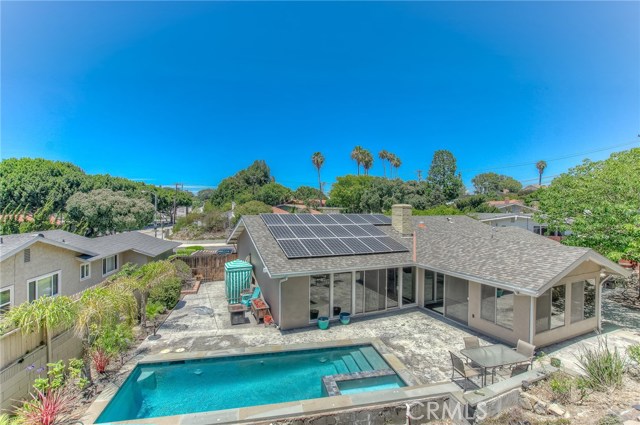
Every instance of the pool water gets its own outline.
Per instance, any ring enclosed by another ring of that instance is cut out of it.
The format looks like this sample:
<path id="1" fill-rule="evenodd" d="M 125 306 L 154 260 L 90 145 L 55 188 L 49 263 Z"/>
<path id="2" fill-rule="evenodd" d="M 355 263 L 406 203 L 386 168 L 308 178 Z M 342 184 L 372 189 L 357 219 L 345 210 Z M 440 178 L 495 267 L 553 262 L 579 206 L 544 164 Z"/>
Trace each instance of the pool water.
<path id="1" fill-rule="evenodd" d="M 227 357 L 146 364 L 138 364 L 99 417 L 96 423 L 104 423 L 118 421 L 212 411 L 324 397 L 322 376 L 377 370 L 390 370 L 389 366 L 371 344 L 354 346 Z M 382 379 L 372 378 L 341 382 L 340 387 L 343 394 L 401 387 L 406 385 L 396 374 Z"/>

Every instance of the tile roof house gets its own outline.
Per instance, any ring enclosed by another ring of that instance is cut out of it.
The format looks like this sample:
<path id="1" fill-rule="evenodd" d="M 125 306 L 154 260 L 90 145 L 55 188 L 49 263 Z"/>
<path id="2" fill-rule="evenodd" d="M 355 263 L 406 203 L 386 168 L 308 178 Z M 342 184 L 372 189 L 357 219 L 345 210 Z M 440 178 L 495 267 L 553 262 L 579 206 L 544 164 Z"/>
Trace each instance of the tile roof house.
<path id="1" fill-rule="evenodd" d="M 627 275 L 627 271 L 590 249 L 566 246 L 519 228 L 487 226 L 468 216 L 411 216 L 411 206 L 395 205 L 390 225 L 378 224 L 376 232 L 382 240 L 393 241 L 397 249 L 382 253 L 335 255 L 324 253 L 314 256 L 312 246 L 330 247 L 340 238 L 290 237 L 286 243 L 276 237 L 265 216 L 243 216 L 227 241 L 236 244 L 239 257 L 253 263 L 255 275 L 274 318 L 282 330 L 312 325 L 323 315 L 336 320 L 340 312 L 348 312 L 355 316 L 374 314 L 395 309 L 416 307 L 433 311 L 447 318 L 501 340 L 512 343 L 520 339 L 542 346 L 598 329 L 600 321 L 600 280 L 603 273 Z M 299 254 L 300 258 L 293 258 L 286 253 L 291 245 L 309 247 L 309 255 Z M 311 229 L 316 234 L 317 223 L 288 226 Z M 349 238 L 378 244 L 371 237 Z"/>
<path id="2" fill-rule="evenodd" d="M 13 305 L 32 300 L 43 295 L 72 295 L 101 282 L 108 276 L 120 269 L 121 265 L 128 262 L 141 264 L 168 257 L 180 243 L 159 239 L 136 232 L 129 232 L 94 238 L 89 238 L 61 230 L 51 230 L 28 234 L 4 235 L 0 239 L 0 309 L 4 310 Z"/>

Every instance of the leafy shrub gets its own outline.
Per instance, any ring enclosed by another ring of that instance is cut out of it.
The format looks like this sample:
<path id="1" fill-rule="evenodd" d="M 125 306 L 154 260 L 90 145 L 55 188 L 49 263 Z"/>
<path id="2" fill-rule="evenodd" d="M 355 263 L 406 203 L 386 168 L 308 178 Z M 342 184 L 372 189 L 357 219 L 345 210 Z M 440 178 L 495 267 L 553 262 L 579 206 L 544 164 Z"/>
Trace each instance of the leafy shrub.
<path id="1" fill-rule="evenodd" d="M 624 372 L 626 368 L 626 362 L 622 355 L 618 352 L 617 348 L 609 349 L 607 338 L 598 338 L 598 346 L 591 348 L 584 346 L 578 358 L 578 366 L 582 369 L 585 374 L 585 382 L 588 387 L 597 391 L 603 391 L 621 386 Z"/>
<path id="2" fill-rule="evenodd" d="M 158 324 L 157 319 L 159 315 L 165 311 L 165 306 L 160 303 L 156 302 L 152 302 L 147 304 L 146 309 L 147 318 L 153 322 L 153 335 L 155 336 L 158 328 Z"/>
<path id="3" fill-rule="evenodd" d="M 125 323 L 119 323 L 112 326 L 106 326 L 102 327 L 100 333 L 93 343 L 93 348 L 110 356 L 115 356 L 127 350 L 133 341 L 133 332 L 131 327 Z"/>
<path id="4" fill-rule="evenodd" d="M 555 373 L 551 378 L 549 382 L 551 389 L 553 393 L 554 399 L 561 403 L 567 403 L 570 399 L 573 383 L 571 378 L 565 375 L 560 373 Z"/>
<path id="5" fill-rule="evenodd" d="M 90 355 L 97 372 L 101 374 L 105 373 L 107 367 L 111 360 L 111 356 L 103 350 L 98 348 L 93 350 Z"/>
<path id="6" fill-rule="evenodd" d="M 620 417 L 614 414 L 608 414 L 604 416 L 597 422 L 597 425 L 621 425 L 624 423 L 623 422 Z"/>
<path id="7" fill-rule="evenodd" d="M 182 283 L 180 279 L 176 277 L 167 279 L 155 286 L 150 291 L 148 303 L 159 303 L 168 309 L 172 309 L 175 306 L 179 299 L 182 286 Z"/>
<path id="8" fill-rule="evenodd" d="M 17 414 L 20 423 L 28 424 L 51 425 L 68 422 L 70 421 L 70 416 L 73 411 L 75 402 L 77 397 L 72 393 L 61 390 L 53 390 L 42 392 L 36 389 L 36 394 L 31 394 L 32 399 L 26 402 L 18 409 Z"/>
<path id="9" fill-rule="evenodd" d="M 630 359 L 638 365 L 640 366 L 640 344 L 636 344 L 627 348 L 627 352 Z"/>
<path id="10" fill-rule="evenodd" d="M 191 268 L 184 261 L 178 260 L 174 260 L 173 264 L 176 270 L 176 274 L 179 279 L 183 282 L 189 279 L 193 276 Z"/>

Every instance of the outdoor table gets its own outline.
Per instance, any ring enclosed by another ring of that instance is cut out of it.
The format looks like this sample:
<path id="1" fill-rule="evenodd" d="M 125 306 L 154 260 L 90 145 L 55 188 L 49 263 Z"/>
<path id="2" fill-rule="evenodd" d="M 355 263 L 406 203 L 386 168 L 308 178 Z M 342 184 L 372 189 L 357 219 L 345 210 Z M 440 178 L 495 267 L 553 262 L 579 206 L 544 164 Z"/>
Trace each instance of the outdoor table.
<path id="1" fill-rule="evenodd" d="M 480 347 L 460 350 L 460 353 L 479 366 L 483 369 L 483 386 L 486 386 L 486 375 L 487 369 L 494 369 L 498 367 L 522 363 L 526 363 L 531 360 L 509 347 L 501 344 L 495 344 Z M 494 379 L 492 373 L 492 384 Z"/>

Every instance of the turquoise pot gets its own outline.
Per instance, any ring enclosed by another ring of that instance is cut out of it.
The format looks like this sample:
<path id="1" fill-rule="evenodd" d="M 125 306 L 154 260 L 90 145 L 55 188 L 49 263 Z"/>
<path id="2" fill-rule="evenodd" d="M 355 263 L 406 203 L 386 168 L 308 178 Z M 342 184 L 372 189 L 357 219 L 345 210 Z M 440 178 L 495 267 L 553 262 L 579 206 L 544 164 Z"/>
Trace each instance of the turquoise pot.
<path id="1" fill-rule="evenodd" d="M 339 317 L 340 321 L 343 325 L 346 325 L 350 323 L 350 313 L 346 312 L 342 312 L 344 313 L 340 313 Z"/>
<path id="2" fill-rule="evenodd" d="M 318 320 L 318 326 L 321 330 L 325 330 L 329 328 L 329 318 L 327 317 L 319 317 Z"/>

